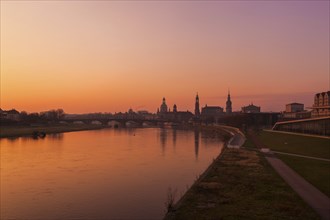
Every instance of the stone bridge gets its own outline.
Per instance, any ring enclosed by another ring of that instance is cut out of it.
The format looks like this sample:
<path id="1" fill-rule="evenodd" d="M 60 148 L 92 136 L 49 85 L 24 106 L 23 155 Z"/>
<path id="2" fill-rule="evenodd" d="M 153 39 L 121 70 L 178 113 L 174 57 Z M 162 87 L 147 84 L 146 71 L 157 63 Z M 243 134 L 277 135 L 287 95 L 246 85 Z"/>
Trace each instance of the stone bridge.
<path id="1" fill-rule="evenodd" d="M 77 124 L 90 124 L 101 125 L 111 127 L 143 127 L 158 126 L 162 126 L 167 123 L 171 123 L 170 122 L 165 120 L 159 119 L 100 119 L 96 118 L 82 119 L 76 118 L 74 119 L 64 119 L 60 121 L 60 123 Z"/>

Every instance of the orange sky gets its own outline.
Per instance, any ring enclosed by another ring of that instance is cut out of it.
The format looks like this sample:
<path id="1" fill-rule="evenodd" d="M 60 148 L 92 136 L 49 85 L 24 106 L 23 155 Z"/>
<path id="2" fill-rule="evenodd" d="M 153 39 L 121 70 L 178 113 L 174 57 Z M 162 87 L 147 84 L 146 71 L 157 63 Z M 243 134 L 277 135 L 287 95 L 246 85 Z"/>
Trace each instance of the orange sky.
<path id="1" fill-rule="evenodd" d="M 14 108 L 30 112 L 61 108 L 70 113 L 127 111 L 130 106 L 134 110 L 145 109 L 155 113 L 165 95 L 170 108 L 175 102 L 180 110 L 193 110 L 196 92 L 199 92 L 201 105 L 220 105 L 224 108 L 228 87 L 231 91 L 234 111 L 252 102 L 266 111 L 279 111 L 284 109 L 284 105 L 289 102 L 301 102 L 311 107 L 314 94 L 329 89 L 329 1 L 285 1 L 262 2 L 257 1 L 235 2 L 161 2 L 63 1 L 1 1 L 1 109 Z"/>

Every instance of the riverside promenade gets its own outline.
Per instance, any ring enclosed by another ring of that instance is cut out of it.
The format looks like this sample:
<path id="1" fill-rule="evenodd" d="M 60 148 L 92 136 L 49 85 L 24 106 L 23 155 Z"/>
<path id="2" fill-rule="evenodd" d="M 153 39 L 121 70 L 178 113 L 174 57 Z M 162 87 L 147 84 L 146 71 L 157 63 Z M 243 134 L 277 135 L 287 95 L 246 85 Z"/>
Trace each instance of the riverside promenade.
<path id="1" fill-rule="evenodd" d="M 325 220 L 330 220 L 330 199 L 323 193 L 304 179 L 288 166 L 274 155 L 272 152 L 265 154 L 267 160 L 276 171 L 292 188 L 303 200 L 307 203 Z"/>
<path id="2" fill-rule="evenodd" d="M 244 143 L 246 139 L 244 134 L 237 128 L 228 126 L 221 125 L 217 127 L 229 133 L 232 137 L 228 142 L 227 147 L 230 148 L 235 148 L 237 149 L 241 147 Z"/>
<path id="3" fill-rule="evenodd" d="M 311 207 L 320 215 L 322 219 L 326 220 L 330 220 L 330 198 L 323 193 L 303 178 L 292 169 L 279 159 L 276 157 L 275 152 L 269 151 L 265 151 L 264 155 L 266 159 L 273 168 L 298 195 Z M 249 135 L 256 146 L 260 149 L 264 148 L 264 144 L 262 143 L 254 133 L 250 132 Z M 324 160 L 326 159 L 309 157 L 315 159 Z M 294 155 L 293 153 L 289 155 Z M 301 156 L 302 155 L 296 155 Z"/>
<path id="4" fill-rule="evenodd" d="M 262 220 L 266 219 L 271 220 L 279 219 L 283 220 L 320 219 L 317 213 L 302 200 L 275 172 L 261 153 L 252 145 L 249 139 L 244 144 L 245 136 L 236 128 L 224 126 L 221 128 L 232 135 L 232 137 L 224 150 L 213 162 L 210 166 L 195 182 L 183 196 L 168 211 L 164 219 L 169 220 L 194 219 L 198 220 L 209 219 L 245 219 Z M 214 126 L 215 130 L 219 129 L 219 126 Z"/>

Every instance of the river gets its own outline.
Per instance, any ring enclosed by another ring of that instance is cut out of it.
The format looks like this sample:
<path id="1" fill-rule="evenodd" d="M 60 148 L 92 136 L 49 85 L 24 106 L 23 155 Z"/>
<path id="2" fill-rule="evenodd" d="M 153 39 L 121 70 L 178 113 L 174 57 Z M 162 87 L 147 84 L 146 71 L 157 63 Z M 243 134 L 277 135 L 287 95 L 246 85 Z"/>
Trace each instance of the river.
<path id="1" fill-rule="evenodd" d="M 12 139 L 0 138 L 1 173 L 0 214 L 1 219 L 41 219 L 45 220 L 64 219 L 162 219 L 165 213 L 165 203 L 167 199 L 169 188 L 176 192 L 176 199 L 180 198 L 183 194 L 205 170 L 219 154 L 223 146 L 222 137 L 215 134 L 202 133 L 197 131 L 156 128 L 136 129 L 109 129 L 73 132 L 49 135 L 42 139 L 35 139 L 28 137 L 23 137 Z"/>

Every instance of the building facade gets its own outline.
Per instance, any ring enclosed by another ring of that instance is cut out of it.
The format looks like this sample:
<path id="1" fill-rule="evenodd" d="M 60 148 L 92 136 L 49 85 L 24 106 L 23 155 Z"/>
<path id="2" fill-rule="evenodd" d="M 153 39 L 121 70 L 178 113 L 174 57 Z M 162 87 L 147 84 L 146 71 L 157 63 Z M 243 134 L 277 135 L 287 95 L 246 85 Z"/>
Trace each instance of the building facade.
<path id="1" fill-rule="evenodd" d="M 285 105 L 285 110 L 282 114 L 282 118 L 285 120 L 292 119 L 299 119 L 310 118 L 311 116 L 311 112 L 309 111 L 304 110 L 304 104 L 298 103 L 290 103 Z"/>
<path id="2" fill-rule="evenodd" d="M 304 104 L 298 103 L 289 103 L 291 104 L 286 104 L 286 107 L 285 112 L 291 113 L 292 112 L 300 112 L 304 111 Z"/>
<path id="3" fill-rule="evenodd" d="M 250 105 L 242 107 L 242 112 L 245 113 L 260 113 L 260 109 L 262 109 L 258 106 L 253 105 L 253 103 L 250 104 Z"/>
<path id="4" fill-rule="evenodd" d="M 223 108 L 222 108 L 218 106 L 210 106 L 204 105 L 206 106 L 202 108 L 202 110 L 201 114 L 204 118 L 207 117 L 219 116 L 223 114 Z"/>
<path id="5" fill-rule="evenodd" d="M 17 110 L 13 109 L 8 111 L 3 111 L 5 110 L 0 109 L 0 117 L 1 119 L 5 119 L 13 121 L 19 121 L 20 119 L 20 114 Z"/>
<path id="6" fill-rule="evenodd" d="M 326 91 L 328 92 L 324 92 L 315 94 L 314 99 L 314 103 L 312 109 L 312 117 L 321 117 L 330 116 L 330 91 Z"/>
<path id="7" fill-rule="evenodd" d="M 206 106 L 202 108 L 201 114 L 201 118 L 203 122 L 210 123 L 218 123 L 219 118 L 223 117 L 224 113 L 223 108 L 218 106 L 210 106 L 204 105 Z"/>

